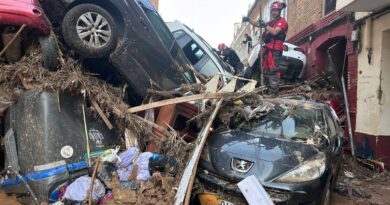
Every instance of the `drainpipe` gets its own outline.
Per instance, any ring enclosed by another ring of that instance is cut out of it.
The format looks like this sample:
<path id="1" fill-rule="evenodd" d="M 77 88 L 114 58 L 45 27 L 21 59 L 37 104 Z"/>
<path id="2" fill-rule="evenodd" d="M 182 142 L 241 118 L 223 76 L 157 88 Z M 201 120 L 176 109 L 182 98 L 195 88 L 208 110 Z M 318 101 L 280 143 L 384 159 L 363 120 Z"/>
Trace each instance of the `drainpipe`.
<path id="1" fill-rule="evenodd" d="M 366 23 L 364 31 L 365 37 L 364 36 L 364 41 L 365 49 L 367 50 L 368 54 L 367 53 L 368 63 L 371 64 L 372 56 L 372 17 L 368 17 L 370 18 L 367 18 L 365 23 Z"/>

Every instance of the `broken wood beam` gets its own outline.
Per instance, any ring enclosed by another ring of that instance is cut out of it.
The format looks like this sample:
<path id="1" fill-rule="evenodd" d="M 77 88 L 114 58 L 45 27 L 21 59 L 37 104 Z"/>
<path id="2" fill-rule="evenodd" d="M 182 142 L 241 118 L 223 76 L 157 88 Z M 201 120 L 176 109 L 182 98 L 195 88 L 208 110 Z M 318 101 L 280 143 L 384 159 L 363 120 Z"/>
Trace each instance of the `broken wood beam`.
<path id="1" fill-rule="evenodd" d="M 97 175 L 97 171 L 100 163 L 100 157 L 96 162 L 95 167 L 92 174 L 90 186 L 88 190 L 88 205 L 92 205 L 93 198 L 92 196 L 94 183 Z"/>
<path id="2" fill-rule="evenodd" d="M 185 169 L 179 185 L 178 190 L 175 197 L 175 201 L 174 205 L 182 205 L 184 201 L 184 205 L 188 205 L 189 203 L 192 189 L 200 156 L 206 142 L 208 136 L 210 132 L 210 129 L 215 118 L 220 108 L 223 101 L 223 98 L 218 101 L 214 110 L 212 114 L 209 118 L 206 125 L 202 129 L 198 137 L 199 140 L 195 148 L 190 160 Z"/>
<path id="3" fill-rule="evenodd" d="M 169 105 L 182 103 L 196 100 L 207 99 L 218 99 L 223 97 L 223 94 L 221 93 L 205 93 L 207 94 L 202 94 L 187 96 L 170 99 L 160 101 L 147 104 L 134 107 L 128 109 L 127 112 L 132 113 L 134 113 L 146 110 L 164 106 Z"/>
<path id="4" fill-rule="evenodd" d="M 102 119 L 106 125 L 110 130 L 113 129 L 113 126 L 109 120 L 103 112 L 99 105 L 98 105 L 96 101 L 92 100 L 91 101 L 92 106 L 96 109 L 96 110 L 99 115 Z"/>
<path id="5" fill-rule="evenodd" d="M 169 137 L 171 136 L 171 133 L 163 127 L 159 125 L 158 125 L 155 123 L 147 120 L 137 115 L 134 115 L 134 119 L 135 118 L 156 129 L 164 135 L 162 136 Z"/>
<path id="6" fill-rule="evenodd" d="M 26 90 L 29 90 L 34 88 L 34 85 L 26 81 L 26 80 L 23 75 L 24 74 L 18 73 L 17 74 L 17 75 L 21 82 L 23 86 Z"/>
<path id="7" fill-rule="evenodd" d="M 20 34 L 26 26 L 24 23 L 19 29 L 12 39 L 7 43 L 0 53 L 0 58 L 12 44 L 15 40 Z"/>

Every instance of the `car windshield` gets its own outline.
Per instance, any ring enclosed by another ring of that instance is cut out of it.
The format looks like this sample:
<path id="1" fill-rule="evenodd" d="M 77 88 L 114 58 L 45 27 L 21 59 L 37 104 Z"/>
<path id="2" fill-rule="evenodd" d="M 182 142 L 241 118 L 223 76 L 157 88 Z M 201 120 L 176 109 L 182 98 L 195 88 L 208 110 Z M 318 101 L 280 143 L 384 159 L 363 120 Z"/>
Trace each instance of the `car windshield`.
<path id="1" fill-rule="evenodd" d="M 323 114 L 322 110 L 314 106 L 306 104 L 293 105 L 279 104 L 275 104 L 274 109 L 261 118 L 244 123 L 242 129 L 250 130 L 252 132 L 261 133 L 267 136 L 275 137 L 294 140 L 295 139 L 300 139 L 304 140 L 307 139 L 312 138 L 316 130 L 316 126 L 323 128 L 325 123 Z"/>

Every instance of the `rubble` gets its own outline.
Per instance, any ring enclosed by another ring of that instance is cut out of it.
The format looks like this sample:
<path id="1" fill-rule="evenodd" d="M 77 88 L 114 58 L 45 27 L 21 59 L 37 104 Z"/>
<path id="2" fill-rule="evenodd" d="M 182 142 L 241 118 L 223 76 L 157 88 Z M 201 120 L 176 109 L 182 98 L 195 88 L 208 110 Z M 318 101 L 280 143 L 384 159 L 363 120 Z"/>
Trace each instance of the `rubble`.
<path id="1" fill-rule="evenodd" d="M 96 110 L 96 115 L 104 120 L 107 126 L 118 128 L 122 137 L 125 135 L 125 130 L 131 130 L 131 133 L 136 135 L 136 138 L 141 147 L 145 146 L 146 141 L 153 139 L 159 142 L 162 148 L 162 153 L 166 153 L 174 157 L 180 162 L 180 166 L 179 170 L 183 170 L 187 156 L 185 153 L 190 152 L 193 146 L 183 140 L 173 131 L 169 132 L 165 132 L 164 137 L 156 137 L 150 130 L 150 124 L 156 125 L 152 122 L 147 123 L 141 118 L 128 112 L 129 105 L 122 100 L 122 89 L 111 85 L 105 81 L 98 79 L 96 75 L 88 72 L 75 60 L 65 56 L 61 59 L 62 63 L 60 69 L 56 72 L 50 72 L 42 66 L 39 50 L 32 50 L 30 54 L 23 57 L 20 61 L 13 64 L 1 64 L 0 74 L 1 92 L 1 105 L 2 111 L 6 109 L 14 102 L 18 95 L 26 90 L 32 89 L 49 90 L 53 92 L 64 92 L 84 95 L 91 104 L 92 109 Z M 128 189 L 116 189 L 115 181 L 109 187 L 114 188 L 112 193 L 114 202 L 140 204 L 164 204 L 173 200 L 174 194 L 173 187 L 177 186 L 179 180 L 165 179 L 163 183 L 159 182 L 154 182 L 146 186 L 142 183 L 137 193 Z M 185 86 L 175 91 L 169 92 L 165 97 L 172 95 L 179 96 L 183 92 L 191 92 L 195 93 L 199 92 L 203 89 L 201 85 Z M 115 118 L 115 125 L 110 126 L 110 118 Z M 164 93 L 155 91 L 153 96 Z M 92 199 L 100 198 L 105 195 L 100 195 Z M 97 180 L 94 184 L 99 184 Z M 110 201 L 109 197 L 105 201 Z M 127 201 L 130 197 L 132 201 Z"/>
<path id="2" fill-rule="evenodd" d="M 390 197 L 386 194 L 390 190 L 388 186 L 390 182 L 390 174 L 386 171 L 379 172 L 372 170 L 359 163 L 360 159 L 355 160 L 347 157 L 343 166 L 343 170 L 340 170 L 339 177 L 337 183 L 335 184 L 334 191 L 337 194 L 348 198 L 356 204 L 360 205 L 367 204 L 375 204 L 382 205 L 386 204 L 390 201 Z"/>
<path id="3" fill-rule="evenodd" d="M 104 166 L 111 167 L 105 163 L 98 166 L 97 179 L 93 182 L 100 185 L 100 179 L 106 187 L 112 191 L 102 192 L 92 199 L 99 199 L 100 203 L 111 204 L 119 203 L 138 204 L 173 204 L 179 192 L 183 198 L 190 195 L 196 169 L 196 160 L 187 175 L 184 171 L 197 142 L 202 139 L 206 139 L 207 134 L 194 143 L 188 143 L 171 127 L 165 128 L 140 116 L 131 113 L 138 112 L 180 102 L 187 102 L 191 100 L 216 99 L 223 98 L 219 107 L 209 102 L 204 111 L 191 119 L 187 123 L 196 121 L 199 128 L 204 128 L 207 124 L 207 131 L 212 124 L 216 124 L 228 127 L 231 118 L 238 114 L 242 115 L 248 121 L 266 114 L 274 108 L 272 104 L 263 102 L 264 98 L 276 97 L 265 95 L 266 88 L 261 87 L 247 93 L 205 93 L 206 89 L 203 84 L 185 85 L 173 91 L 149 90 L 149 98 L 155 102 L 131 108 L 122 100 L 122 89 L 111 85 L 104 81 L 97 78 L 95 74 L 89 73 L 75 60 L 65 56 L 61 59 L 62 63 L 61 68 L 56 72 L 50 72 L 44 68 L 43 69 L 39 51 L 33 49 L 30 54 L 26 56 L 20 61 L 13 64 L 1 64 L 0 75 L 1 90 L 0 101 L 0 113 L 13 103 L 19 94 L 25 90 L 33 89 L 49 90 L 55 92 L 67 92 L 85 95 L 94 110 L 97 117 L 101 118 L 109 128 L 118 128 L 123 138 L 129 129 L 143 149 L 147 140 L 153 139 L 159 142 L 162 153 L 175 157 L 179 164 L 179 172 L 176 177 L 166 177 L 161 180 L 154 180 L 137 183 L 121 183 L 121 172 L 114 166 L 106 172 Z M 358 174 L 363 170 L 356 170 L 355 166 L 344 173 L 346 175 L 336 187 L 336 191 L 357 200 L 371 200 L 375 194 L 367 194 L 367 190 L 362 188 L 361 184 L 365 182 L 385 184 L 390 179 L 385 172 L 380 179 L 366 178 L 366 174 Z M 318 76 L 299 85 L 283 85 L 280 97 L 304 96 L 310 99 L 320 99 L 325 98 L 331 88 L 326 77 Z M 179 179 L 184 175 L 190 176 L 187 181 L 183 181 L 187 186 L 180 189 Z M 103 161 L 113 162 L 117 160 L 127 161 L 120 153 L 118 158 Z M 216 120 L 207 120 L 216 109 L 220 110 L 216 113 Z M 137 178 L 132 171 L 123 178 Z M 161 136 L 157 136 L 151 127 L 161 132 Z M 245 204 L 238 199 L 234 204 Z M 116 123 L 111 123 L 109 119 L 113 117 Z M 116 156 L 118 150 L 114 151 L 112 156 Z M 298 153 L 297 155 L 298 160 L 303 161 Z M 195 95 L 185 96 L 187 92 Z M 377 184 L 368 189 L 372 191 Z M 380 182 L 384 176 L 386 182 Z M 198 189 L 196 181 L 194 190 Z M 174 190 L 179 187 L 178 193 Z M 130 148 L 129 145 L 123 147 Z M 199 148 L 199 152 L 203 149 Z"/>

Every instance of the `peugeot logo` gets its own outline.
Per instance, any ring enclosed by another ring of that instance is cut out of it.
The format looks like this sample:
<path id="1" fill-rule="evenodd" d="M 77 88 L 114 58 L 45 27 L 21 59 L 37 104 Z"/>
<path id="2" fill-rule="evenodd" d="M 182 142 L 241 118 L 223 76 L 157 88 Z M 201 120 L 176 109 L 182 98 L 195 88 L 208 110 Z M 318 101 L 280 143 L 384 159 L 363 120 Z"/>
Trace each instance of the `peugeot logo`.
<path id="1" fill-rule="evenodd" d="M 238 172 L 245 173 L 249 171 L 253 165 L 254 163 L 250 161 L 245 160 L 236 158 L 232 158 L 231 162 L 231 166 L 233 170 Z"/>

